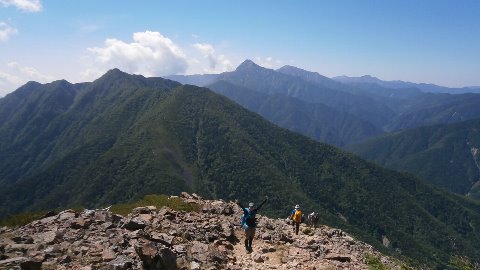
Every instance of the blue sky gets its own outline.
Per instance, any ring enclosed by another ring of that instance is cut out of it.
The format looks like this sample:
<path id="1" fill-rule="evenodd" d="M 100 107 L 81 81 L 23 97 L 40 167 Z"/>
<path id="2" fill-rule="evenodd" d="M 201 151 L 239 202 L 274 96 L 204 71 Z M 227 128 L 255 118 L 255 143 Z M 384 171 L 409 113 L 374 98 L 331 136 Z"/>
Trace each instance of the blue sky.
<path id="1" fill-rule="evenodd" d="M 91 81 L 110 68 L 117 67 L 125 71 L 150 76 L 160 76 L 172 74 L 215 73 L 231 70 L 247 58 L 269 68 L 277 68 L 287 64 L 314 71 L 329 77 L 341 75 L 358 76 L 369 74 L 385 80 L 399 80 L 433 83 L 448 86 L 465 86 L 480 85 L 480 0 L 447 1 L 439 0 L 368 1 L 350 0 L 312 1 L 215 1 L 136 1 L 104 0 L 100 1 L 0 0 L 0 97 L 30 80 L 45 82 L 64 78 L 72 82 Z"/>

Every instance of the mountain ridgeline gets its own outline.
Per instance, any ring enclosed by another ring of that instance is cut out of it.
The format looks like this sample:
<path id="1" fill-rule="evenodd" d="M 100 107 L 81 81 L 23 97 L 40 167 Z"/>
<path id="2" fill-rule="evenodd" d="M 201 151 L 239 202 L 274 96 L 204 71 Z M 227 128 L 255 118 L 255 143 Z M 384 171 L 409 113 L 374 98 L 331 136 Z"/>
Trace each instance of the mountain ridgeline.
<path id="1" fill-rule="evenodd" d="M 452 255 L 466 256 L 472 259 L 480 259 L 480 204 L 432 187 L 414 176 L 385 169 L 330 146 L 278 127 L 226 98 L 207 89 L 158 78 L 147 78 L 112 70 L 92 83 L 76 84 L 61 81 L 45 84 L 29 83 L 0 100 L 0 136 L 9 140 L 0 144 L 0 216 L 18 212 L 80 205 L 91 207 L 135 200 L 151 193 L 178 194 L 182 191 L 196 192 L 208 198 L 261 201 L 267 194 L 270 200 L 263 209 L 271 216 L 285 217 L 295 204 L 302 204 L 304 211 L 319 211 L 323 223 L 343 229 L 391 254 L 409 259 L 415 263 L 441 267 L 447 265 Z M 312 111 L 323 109 L 312 103 Z"/>
<path id="2" fill-rule="evenodd" d="M 427 93 L 417 88 L 412 83 L 390 84 L 372 77 L 362 80 L 349 80 L 338 78 L 330 79 L 315 72 L 311 72 L 290 66 L 285 66 L 276 70 L 261 67 L 247 59 L 235 71 L 218 74 L 180 76 L 178 75 L 166 77 L 184 83 L 207 87 L 230 98 L 246 108 L 258 113 L 273 122 L 283 127 L 303 134 L 317 140 L 342 147 L 391 131 L 429 125 L 454 123 L 480 117 L 480 107 L 476 105 L 480 102 L 480 94 L 464 93 L 468 91 L 475 92 L 475 88 L 466 88 L 462 91 L 447 90 L 443 92 L 462 93 L 466 94 L 444 94 Z M 294 121 L 279 121 L 280 114 L 284 118 L 296 119 Z M 280 96 L 289 106 L 283 107 L 279 102 Z M 306 118 L 298 115 L 308 115 Z"/>

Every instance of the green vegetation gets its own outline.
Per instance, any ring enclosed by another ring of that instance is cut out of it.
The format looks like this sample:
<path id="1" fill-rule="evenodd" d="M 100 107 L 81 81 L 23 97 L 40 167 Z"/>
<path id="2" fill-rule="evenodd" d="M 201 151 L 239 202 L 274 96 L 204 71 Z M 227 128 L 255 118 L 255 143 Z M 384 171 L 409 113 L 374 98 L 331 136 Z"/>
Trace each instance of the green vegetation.
<path id="1" fill-rule="evenodd" d="M 38 211 L 36 212 L 31 212 L 21 213 L 9 216 L 0 220 L 0 227 L 4 226 L 9 227 L 17 227 L 25 225 L 35 220 L 37 220 L 41 218 L 46 215 L 49 211 Z"/>
<path id="2" fill-rule="evenodd" d="M 312 230 L 309 228 L 304 229 L 302 232 L 304 233 L 302 234 L 308 235 L 312 234 Z"/>
<path id="3" fill-rule="evenodd" d="M 208 86 L 208 87 L 214 91 L 230 98 L 249 110 L 257 113 L 274 123 L 280 126 L 305 135 L 313 139 L 338 146 L 343 146 L 349 143 L 358 142 L 370 137 L 384 133 L 380 129 L 368 122 L 350 114 L 333 108 L 321 103 L 313 103 L 301 100 L 293 97 L 271 94 L 266 94 L 238 86 L 226 81 L 218 81 Z"/>
<path id="4" fill-rule="evenodd" d="M 381 262 L 380 258 L 374 255 L 370 254 L 366 254 L 366 261 L 369 270 L 390 270 L 390 268 L 385 265 Z"/>
<path id="5" fill-rule="evenodd" d="M 469 259 L 465 257 L 457 256 L 453 256 L 450 260 L 449 264 L 449 268 L 455 270 L 478 270 L 480 269 L 480 265 L 478 264 L 479 263 L 475 264 Z"/>
<path id="6" fill-rule="evenodd" d="M 133 203 L 121 204 L 113 205 L 111 209 L 112 213 L 122 215 L 124 216 L 129 214 L 133 209 L 137 207 L 150 206 L 154 206 L 158 209 L 165 206 L 170 208 L 176 211 L 184 211 L 191 212 L 200 210 L 200 206 L 196 204 L 185 203 L 182 199 L 176 197 L 172 197 L 165 195 L 147 195 L 141 200 Z"/>
<path id="7" fill-rule="evenodd" d="M 467 194 L 473 198 L 480 199 L 480 190 L 479 185 L 473 185 L 480 177 L 480 151 L 476 150 L 480 148 L 480 132 L 479 128 L 480 120 L 471 120 L 465 122 L 447 125 L 441 125 L 411 129 L 382 136 L 348 148 L 363 157 L 386 167 L 413 173 L 435 185 L 463 195 Z"/>
<path id="8" fill-rule="evenodd" d="M 447 265 L 451 255 L 465 256 L 471 259 L 480 258 L 480 205 L 459 196 L 433 188 L 412 175 L 387 170 L 330 146 L 315 141 L 276 126 L 225 98 L 206 89 L 192 86 L 180 86 L 176 83 L 158 78 L 147 79 L 113 70 L 94 82 L 80 87 L 76 85 L 66 87 L 80 88 L 68 109 L 51 114 L 45 125 L 39 127 L 21 117 L 9 117 L 8 126 L 0 122 L 0 131 L 15 135 L 11 142 L 0 146 L 0 165 L 0 216 L 35 210 L 62 208 L 78 205 L 94 208 L 106 205 L 138 201 L 148 194 L 179 194 L 183 191 L 195 192 L 206 198 L 260 202 L 268 194 L 269 200 L 261 212 L 276 217 L 286 217 L 294 204 L 301 204 L 306 213 L 310 211 L 320 212 L 320 222 L 343 229 L 386 253 L 408 258 L 415 263 L 443 267 Z M 16 113 L 28 107 L 6 98 L 0 105 L 11 101 Z M 32 98 L 29 102 L 40 109 L 42 100 Z M 383 237 L 390 239 L 390 248 L 385 248 L 381 242 Z M 38 91 L 53 90 L 48 85 Z"/>

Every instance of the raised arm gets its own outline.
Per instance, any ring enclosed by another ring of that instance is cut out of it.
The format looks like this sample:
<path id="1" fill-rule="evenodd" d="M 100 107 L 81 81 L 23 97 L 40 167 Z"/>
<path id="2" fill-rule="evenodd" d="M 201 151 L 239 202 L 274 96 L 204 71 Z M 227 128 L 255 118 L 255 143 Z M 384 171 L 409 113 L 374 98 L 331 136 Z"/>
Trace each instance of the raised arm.
<path id="1" fill-rule="evenodd" d="M 260 210 L 263 205 L 267 202 L 268 198 L 267 196 L 262 203 L 255 209 L 256 211 Z"/>
<path id="2" fill-rule="evenodd" d="M 244 211 L 245 208 L 243 207 L 239 200 L 236 200 L 235 203 Z"/>

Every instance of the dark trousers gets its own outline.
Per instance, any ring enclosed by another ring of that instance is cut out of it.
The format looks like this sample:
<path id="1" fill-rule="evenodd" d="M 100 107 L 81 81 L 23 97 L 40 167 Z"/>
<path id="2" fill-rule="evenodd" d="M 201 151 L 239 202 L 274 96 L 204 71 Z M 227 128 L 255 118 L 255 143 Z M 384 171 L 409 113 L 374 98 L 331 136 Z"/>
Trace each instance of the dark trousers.
<path id="1" fill-rule="evenodd" d="M 252 247 L 253 239 L 255 235 L 255 227 L 247 227 L 243 230 L 245 230 L 245 246 L 247 250 L 250 249 L 251 251 Z"/>
<path id="2" fill-rule="evenodd" d="M 293 227 L 293 231 L 298 235 L 299 230 L 300 222 L 298 222 L 292 221 Z"/>

